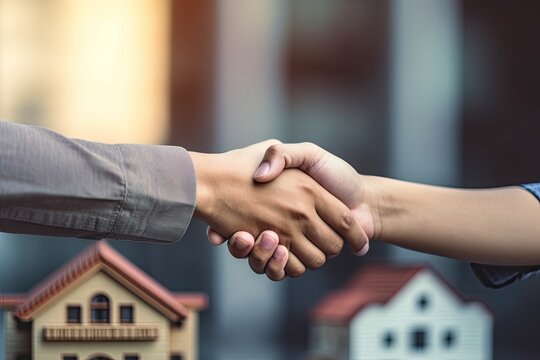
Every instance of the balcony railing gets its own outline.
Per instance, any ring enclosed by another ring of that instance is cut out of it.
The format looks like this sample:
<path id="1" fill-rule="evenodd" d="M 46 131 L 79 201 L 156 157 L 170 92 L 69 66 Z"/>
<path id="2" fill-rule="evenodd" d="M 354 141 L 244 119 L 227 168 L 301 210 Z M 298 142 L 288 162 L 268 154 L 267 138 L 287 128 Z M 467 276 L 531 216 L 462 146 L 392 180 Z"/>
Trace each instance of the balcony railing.
<path id="1" fill-rule="evenodd" d="M 43 341 L 67 342 L 80 341 L 155 341 L 159 335 L 159 329 L 154 326 L 136 326 L 132 325 L 126 326 L 93 325 L 81 326 L 76 326 L 70 325 L 68 326 L 46 326 L 42 328 Z"/>

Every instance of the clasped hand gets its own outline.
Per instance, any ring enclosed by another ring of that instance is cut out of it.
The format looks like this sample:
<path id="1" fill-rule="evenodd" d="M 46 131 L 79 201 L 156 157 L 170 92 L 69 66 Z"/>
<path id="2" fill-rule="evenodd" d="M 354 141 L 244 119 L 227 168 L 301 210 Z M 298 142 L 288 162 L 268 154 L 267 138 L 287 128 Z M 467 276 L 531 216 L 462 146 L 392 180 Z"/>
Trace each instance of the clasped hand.
<path id="1" fill-rule="evenodd" d="M 256 273 L 265 273 L 271 280 L 282 280 L 286 275 L 294 277 L 302 275 L 308 269 L 316 269 L 322 266 L 327 258 L 339 254 L 346 240 L 356 254 L 367 253 L 368 233 L 373 233 L 373 226 L 369 218 L 369 212 L 354 207 L 356 199 L 350 196 L 349 187 L 356 186 L 355 177 L 345 177 L 340 181 L 329 181 L 345 170 L 357 174 L 347 163 L 340 161 L 335 167 L 309 166 L 315 164 L 323 164 L 312 150 L 313 158 L 307 161 L 305 148 L 293 148 L 297 153 L 290 153 L 291 149 L 275 140 L 271 140 L 221 154 L 208 154 L 192 153 L 197 185 L 197 193 L 195 214 L 209 225 L 208 236 L 212 243 L 218 245 L 229 239 L 229 249 L 232 255 L 239 258 L 248 257 L 250 266 Z M 297 144 L 301 146 L 315 146 L 310 144 Z M 336 173 L 329 177 L 328 171 Z"/>

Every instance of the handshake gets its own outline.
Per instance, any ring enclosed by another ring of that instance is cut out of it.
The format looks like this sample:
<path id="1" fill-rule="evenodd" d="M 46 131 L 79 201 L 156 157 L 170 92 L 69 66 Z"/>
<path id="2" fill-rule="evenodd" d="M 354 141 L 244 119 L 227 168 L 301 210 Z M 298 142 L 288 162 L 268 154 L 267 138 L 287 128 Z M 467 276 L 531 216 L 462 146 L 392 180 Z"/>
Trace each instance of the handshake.
<path id="1" fill-rule="evenodd" d="M 275 140 L 270 140 L 221 154 L 190 153 L 194 164 L 197 186 L 195 216 L 206 222 L 209 226 L 207 233 L 209 241 L 216 246 L 228 240 L 229 253 L 238 258 L 249 258 L 249 264 L 254 272 L 267 275 L 271 280 L 279 281 L 287 276 L 296 277 L 302 275 L 308 269 L 316 269 L 324 265 L 327 258 L 338 255 L 347 241 L 356 255 L 365 255 L 369 248 L 369 239 L 379 236 L 380 228 L 377 212 L 376 178 L 360 175 L 349 164 L 311 143 L 283 144 Z"/>
<path id="2" fill-rule="evenodd" d="M 195 215 L 208 224 L 208 238 L 213 245 L 220 245 L 228 239 L 229 253 L 238 258 L 249 258 L 249 265 L 256 273 L 265 274 L 272 280 L 281 280 L 287 276 L 298 277 L 308 269 L 316 269 L 322 266 L 327 258 L 339 255 L 344 242 L 348 242 L 353 252 L 358 255 L 367 254 L 370 240 L 374 239 L 413 250 L 483 264 L 514 266 L 532 266 L 536 270 L 540 261 L 540 229 L 538 200 L 540 196 L 540 183 L 491 189 L 463 189 L 433 186 L 380 177 L 360 175 L 346 162 L 313 144 L 285 144 L 271 140 L 222 154 L 208 154 L 190 153 L 194 164 L 197 186 Z"/>

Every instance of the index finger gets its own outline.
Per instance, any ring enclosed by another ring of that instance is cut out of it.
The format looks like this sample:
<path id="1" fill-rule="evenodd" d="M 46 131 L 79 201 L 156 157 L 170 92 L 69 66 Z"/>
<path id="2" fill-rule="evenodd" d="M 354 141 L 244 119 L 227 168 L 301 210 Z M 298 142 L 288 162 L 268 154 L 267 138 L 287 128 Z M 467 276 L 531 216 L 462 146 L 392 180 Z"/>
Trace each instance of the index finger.
<path id="1" fill-rule="evenodd" d="M 316 199 L 315 207 L 319 217 L 323 220 L 341 236 L 344 240 L 348 242 L 353 252 L 357 255 L 365 255 L 369 247 L 368 242 L 369 240 L 367 235 L 360 225 L 353 213 L 348 207 L 327 191 L 322 188 Z"/>

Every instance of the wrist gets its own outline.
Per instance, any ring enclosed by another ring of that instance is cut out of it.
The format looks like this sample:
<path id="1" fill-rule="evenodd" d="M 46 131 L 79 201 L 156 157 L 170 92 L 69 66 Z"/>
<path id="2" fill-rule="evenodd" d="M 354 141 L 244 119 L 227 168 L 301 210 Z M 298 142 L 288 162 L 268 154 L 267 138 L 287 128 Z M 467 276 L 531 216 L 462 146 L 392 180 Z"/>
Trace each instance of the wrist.
<path id="1" fill-rule="evenodd" d="M 369 239 L 378 240 L 382 240 L 383 236 L 383 229 L 385 209 L 385 203 L 384 199 L 388 196 L 385 193 L 384 178 L 373 176 L 359 175 L 364 189 L 364 195 L 365 203 L 368 208 L 372 218 L 373 228 L 373 236 Z"/>
<path id="2" fill-rule="evenodd" d="M 214 187 L 212 183 L 215 176 L 213 173 L 216 167 L 214 165 L 214 158 L 216 155 L 193 152 L 189 152 L 194 165 L 196 184 L 196 196 L 194 216 L 203 220 L 208 218 L 212 212 L 213 204 L 213 193 Z"/>

